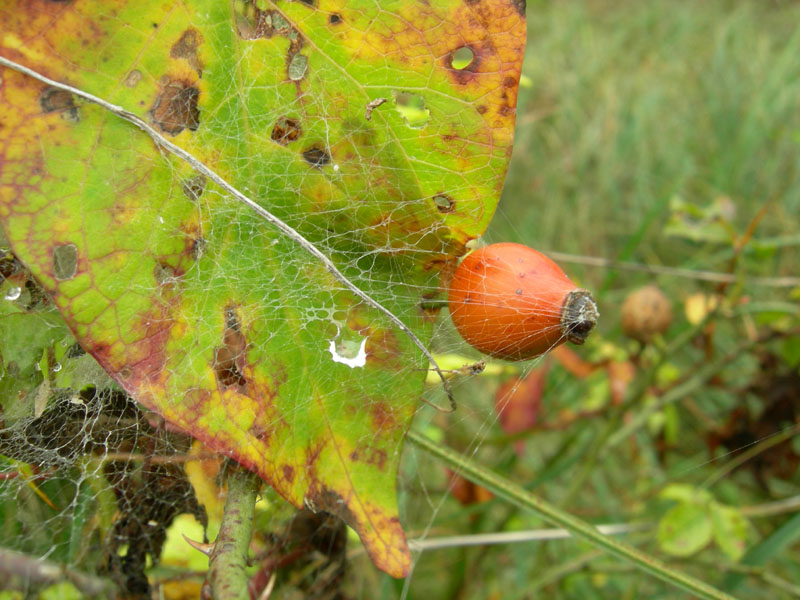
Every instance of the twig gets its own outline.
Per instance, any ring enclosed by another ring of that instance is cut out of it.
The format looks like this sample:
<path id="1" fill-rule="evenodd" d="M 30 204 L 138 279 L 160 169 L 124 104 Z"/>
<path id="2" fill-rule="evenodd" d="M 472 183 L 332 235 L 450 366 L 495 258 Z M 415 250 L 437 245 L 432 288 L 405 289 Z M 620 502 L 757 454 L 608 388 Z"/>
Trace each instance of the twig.
<path id="1" fill-rule="evenodd" d="M 0 548 L 0 572 L 4 579 L 12 578 L 20 578 L 26 590 L 30 584 L 42 585 L 47 584 L 52 584 L 68 580 L 82 593 L 90 597 L 115 597 L 117 590 L 113 583 L 108 580 L 74 571 L 62 565 L 9 550 Z"/>
<path id="2" fill-rule="evenodd" d="M 239 466 L 231 464 L 231 469 L 227 480 L 228 488 L 224 512 L 219 533 L 210 556 L 207 581 L 212 591 L 211 597 L 217 600 L 250 600 L 248 589 L 248 577 L 246 571 L 256 497 L 260 481 L 257 475 Z"/>
<path id="3" fill-rule="evenodd" d="M 800 285 L 800 278 L 787 276 L 781 277 L 749 277 L 742 275 L 701 270 L 696 270 L 657 265 L 651 265 L 639 263 L 616 261 L 608 259 L 550 251 L 545 251 L 548 256 L 559 261 L 598 267 L 642 272 L 687 278 L 719 283 L 733 283 L 739 280 L 745 280 L 752 284 L 768 287 L 795 287 Z"/>
<path id="4" fill-rule="evenodd" d="M 791 512 L 796 512 L 800 505 L 800 495 L 797 495 L 772 502 L 755 505 L 744 506 L 739 509 L 743 515 L 751 518 L 758 517 L 768 517 Z"/>
<path id="5" fill-rule="evenodd" d="M 80 89 L 49 78 L 30 68 L 0 56 L 0 64 L 55 88 L 73 94 L 101 107 L 120 118 L 133 124 L 149 136 L 156 145 L 184 161 L 199 173 L 205 176 L 291 239 L 307 252 L 321 262 L 327 271 L 340 283 L 367 304 L 382 313 L 398 328 L 410 338 L 428 360 L 439 376 L 450 403 L 450 412 L 455 410 L 455 401 L 448 383 L 445 377 L 431 353 L 413 331 L 395 314 L 349 280 L 327 256 L 299 232 L 240 191 L 190 153 L 168 140 L 140 117 L 121 107 Z"/>
<path id="6" fill-rule="evenodd" d="M 481 546 L 555 540 L 573 537 L 572 533 L 566 529 L 560 528 L 521 531 L 435 537 L 415 540 L 409 540 L 409 547 L 413 550 L 423 551 L 456 547 Z M 639 524 L 623 524 L 596 525 L 597 530 L 604 535 L 620 535 L 649 528 L 653 525 Z"/>

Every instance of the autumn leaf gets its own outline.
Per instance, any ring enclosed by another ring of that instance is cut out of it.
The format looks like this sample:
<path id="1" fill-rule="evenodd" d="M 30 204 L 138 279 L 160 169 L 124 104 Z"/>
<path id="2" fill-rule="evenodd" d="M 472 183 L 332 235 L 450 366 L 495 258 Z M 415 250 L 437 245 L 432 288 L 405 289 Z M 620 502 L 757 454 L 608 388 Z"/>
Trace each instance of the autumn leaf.
<path id="1" fill-rule="evenodd" d="M 550 366 L 549 362 L 545 362 L 533 369 L 524 377 L 512 377 L 501 385 L 495 394 L 495 408 L 500 425 L 507 434 L 511 435 L 523 432 L 536 426 L 540 421 L 543 413 L 542 398 L 547 376 Z M 514 444 L 515 450 L 518 455 L 523 455 L 525 447 L 525 439 L 519 439 Z"/>
<path id="2" fill-rule="evenodd" d="M 6 67 L 0 73 L 0 220 L 13 250 L 49 294 L 78 340 L 129 394 L 214 449 L 255 470 L 292 504 L 339 515 L 358 532 L 376 566 L 397 577 L 409 572 L 410 556 L 397 512 L 396 477 L 402 442 L 421 395 L 426 360 L 420 348 L 378 305 L 385 307 L 425 344 L 433 331 L 418 302 L 438 294 L 440 270 L 464 252 L 464 244 L 484 232 L 496 206 L 511 151 L 517 88 L 525 38 L 524 3 L 519 0 L 442 1 L 433 3 L 313 1 L 157 2 L 20 0 L 0 6 L 0 56 L 60 83 L 54 85 Z M 121 108 L 198 161 L 193 167 L 135 125 L 59 85 L 67 84 Z M 236 200 L 233 188 L 260 206 L 262 214 Z M 272 226 L 278 219 L 298 233 L 294 237 Z M 321 255 L 350 283 L 336 277 Z"/>

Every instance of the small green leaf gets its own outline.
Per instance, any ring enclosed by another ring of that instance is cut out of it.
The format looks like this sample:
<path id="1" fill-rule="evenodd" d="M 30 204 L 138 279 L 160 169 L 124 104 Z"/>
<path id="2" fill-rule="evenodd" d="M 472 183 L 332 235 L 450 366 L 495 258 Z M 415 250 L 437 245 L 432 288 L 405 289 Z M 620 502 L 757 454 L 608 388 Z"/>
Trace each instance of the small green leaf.
<path id="1" fill-rule="evenodd" d="M 705 547 L 712 540 L 712 522 L 707 508 L 695 503 L 687 502 L 676 505 L 664 515 L 659 523 L 657 536 L 660 548 L 665 552 L 674 556 L 688 557 Z"/>
<path id="2" fill-rule="evenodd" d="M 740 511 L 735 508 L 712 502 L 710 505 L 714 539 L 716 543 L 725 554 L 734 561 L 738 561 L 745 552 L 748 523 Z"/>
<path id="3" fill-rule="evenodd" d="M 39 596 L 40 600 L 80 600 L 84 597 L 76 587 L 71 582 L 61 582 L 48 587 L 43 590 Z"/>
<path id="4" fill-rule="evenodd" d="M 685 503 L 693 503 L 698 504 L 707 502 L 712 499 L 710 493 L 704 490 L 688 484 L 675 483 L 667 486 L 663 489 L 659 496 L 664 499 Z"/>
<path id="5" fill-rule="evenodd" d="M 780 351 L 783 358 L 790 367 L 795 367 L 800 365 L 800 338 L 792 336 L 794 337 L 788 337 L 784 340 Z"/>

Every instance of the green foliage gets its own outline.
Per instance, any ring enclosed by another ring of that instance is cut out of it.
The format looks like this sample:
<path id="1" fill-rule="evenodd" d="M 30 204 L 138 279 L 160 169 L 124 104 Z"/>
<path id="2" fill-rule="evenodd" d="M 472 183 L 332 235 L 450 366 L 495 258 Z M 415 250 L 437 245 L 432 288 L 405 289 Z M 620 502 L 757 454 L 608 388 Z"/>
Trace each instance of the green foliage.
<path id="1" fill-rule="evenodd" d="M 661 492 L 660 497 L 666 500 L 672 500 L 676 502 L 659 520 L 658 531 L 658 540 L 661 550 L 674 556 L 683 557 L 692 556 L 707 546 L 713 539 L 722 551 L 733 561 L 739 560 L 744 552 L 748 529 L 747 521 L 740 511 L 735 508 L 721 504 L 714 499 L 708 491 L 685 484 L 670 484 Z"/>

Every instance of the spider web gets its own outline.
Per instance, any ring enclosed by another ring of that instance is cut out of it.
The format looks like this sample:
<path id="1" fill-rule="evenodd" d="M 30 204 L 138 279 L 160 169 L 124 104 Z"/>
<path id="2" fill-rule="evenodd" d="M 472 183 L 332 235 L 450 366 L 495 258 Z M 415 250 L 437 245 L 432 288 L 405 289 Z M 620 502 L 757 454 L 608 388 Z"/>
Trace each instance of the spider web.
<path id="1" fill-rule="evenodd" d="M 404 433 L 417 409 L 428 362 L 423 351 L 432 334 L 436 314 L 420 305 L 441 298 L 441 284 L 468 242 L 482 234 L 493 212 L 508 163 L 524 35 L 524 7 L 515 2 L 440 3 L 430 8 L 384 3 L 269 2 L 203 3 L 150 7 L 77 1 L 64 3 L 12 3 L 1 14 L 6 32 L 1 55 L 50 78 L 51 83 L 5 68 L 3 78 L 2 219 L 11 252 L 4 257 L 3 347 L 23 347 L 18 356 L 4 356 L 3 453 L 8 513 L 2 516 L 9 547 L 81 567 L 88 556 L 132 589 L 144 590 L 143 566 L 159 557 L 167 527 L 180 512 L 208 519 L 177 457 L 204 451 L 188 434 L 260 473 L 282 496 L 297 506 L 337 514 L 357 530 L 376 565 L 397 576 L 409 570 L 409 556 L 397 517 L 395 480 Z M 115 116 L 77 89 L 121 107 Z M 242 203 L 241 197 L 256 200 L 269 217 Z M 150 126 L 156 135 L 146 136 L 130 122 Z M 441 389 L 429 401 L 447 403 Z"/>

